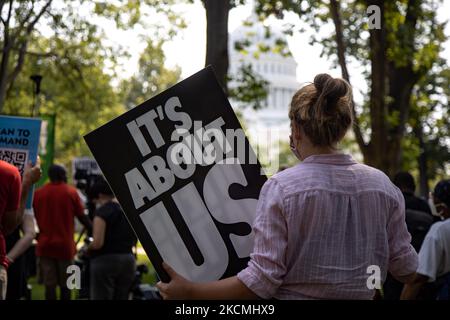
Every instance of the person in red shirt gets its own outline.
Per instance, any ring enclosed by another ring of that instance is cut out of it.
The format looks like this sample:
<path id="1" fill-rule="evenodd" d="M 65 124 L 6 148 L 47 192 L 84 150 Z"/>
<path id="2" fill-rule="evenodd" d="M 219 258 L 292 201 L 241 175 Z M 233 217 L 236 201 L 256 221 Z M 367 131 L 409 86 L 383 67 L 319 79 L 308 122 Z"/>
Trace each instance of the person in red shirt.
<path id="1" fill-rule="evenodd" d="M 76 248 L 74 240 L 74 217 L 77 217 L 80 222 L 89 230 L 91 229 L 91 222 L 84 212 L 84 208 L 76 189 L 67 184 L 66 170 L 62 166 L 56 165 L 51 165 L 48 171 L 50 182 L 39 189 L 35 192 L 33 205 L 39 232 L 37 239 L 36 255 L 38 258 L 39 279 L 45 286 L 45 296 L 47 300 L 56 300 L 56 287 L 60 286 L 60 300 L 70 300 L 70 291 L 67 287 L 66 283 L 67 279 L 67 267 L 72 264 L 73 259 L 76 252 Z"/>
<path id="2" fill-rule="evenodd" d="M 6 295 L 7 281 L 7 274 L 6 270 L 8 266 L 9 262 L 6 256 L 5 236 L 12 232 L 21 224 L 26 203 L 27 198 L 32 185 L 39 180 L 41 173 L 40 165 L 38 160 L 35 166 L 28 164 L 25 169 L 23 180 L 21 181 L 19 170 L 14 166 L 4 161 L 0 160 L 0 300 L 4 300 Z"/>

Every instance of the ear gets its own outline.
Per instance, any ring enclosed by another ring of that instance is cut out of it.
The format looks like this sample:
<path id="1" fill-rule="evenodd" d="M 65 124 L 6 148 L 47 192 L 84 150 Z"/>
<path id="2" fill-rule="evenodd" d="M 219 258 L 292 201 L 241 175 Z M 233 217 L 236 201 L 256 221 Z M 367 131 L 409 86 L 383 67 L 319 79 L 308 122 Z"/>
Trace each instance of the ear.
<path id="1" fill-rule="evenodd" d="M 300 141 L 302 140 L 303 133 L 299 126 L 295 124 L 294 123 L 293 129 L 293 133 L 295 140 Z"/>

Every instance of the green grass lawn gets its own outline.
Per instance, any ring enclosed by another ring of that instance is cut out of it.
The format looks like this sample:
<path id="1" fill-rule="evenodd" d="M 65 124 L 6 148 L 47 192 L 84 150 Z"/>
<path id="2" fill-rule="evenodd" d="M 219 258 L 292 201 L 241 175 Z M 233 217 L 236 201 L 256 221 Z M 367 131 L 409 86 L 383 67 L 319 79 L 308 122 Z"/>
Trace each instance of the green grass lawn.
<path id="1" fill-rule="evenodd" d="M 35 277 L 33 277 L 28 280 L 28 284 L 31 285 L 32 289 L 31 294 L 32 292 L 32 300 L 43 300 L 45 299 L 44 290 L 44 286 L 37 283 L 37 278 Z"/>
<path id="2" fill-rule="evenodd" d="M 157 281 L 157 276 L 155 271 L 151 263 L 146 254 L 138 254 L 137 257 L 137 264 L 143 264 L 147 265 L 149 272 L 143 276 L 143 283 L 147 283 L 153 285 L 155 285 Z"/>

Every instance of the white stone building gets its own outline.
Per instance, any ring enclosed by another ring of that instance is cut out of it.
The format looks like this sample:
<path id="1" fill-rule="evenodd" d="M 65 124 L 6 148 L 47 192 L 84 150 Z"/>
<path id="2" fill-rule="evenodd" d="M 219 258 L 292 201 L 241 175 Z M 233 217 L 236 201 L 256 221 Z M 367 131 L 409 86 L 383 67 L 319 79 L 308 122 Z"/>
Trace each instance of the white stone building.
<path id="1" fill-rule="evenodd" d="M 252 22 L 239 27 L 232 32 L 229 39 L 230 67 L 230 74 L 233 75 L 237 73 L 242 64 L 251 64 L 254 70 L 269 82 L 269 88 L 268 95 L 265 105 L 262 109 L 256 111 L 249 107 L 242 108 L 243 106 L 238 101 L 232 101 L 232 105 L 242 110 L 245 122 L 249 129 L 254 130 L 271 129 L 277 129 L 285 132 L 289 129 L 288 110 L 293 94 L 299 89 L 300 85 L 297 80 L 296 75 L 297 64 L 292 56 L 285 57 L 279 53 L 275 53 L 271 51 L 259 54 L 258 45 L 261 44 L 267 45 L 272 49 L 277 39 L 282 39 L 286 40 L 286 36 L 279 30 L 270 25 L 270 37 L 266 38 L 266 31 L 261 21 L 260 22 L 254 13 L 246 21 Z M 241 41 L 247 39 L 252 43 L 251 46 L 245 47 L 246 54 L 237 51 L 234 46 L 236 41 Z M 234 84 L 230 82 L 230 88 Z"/>

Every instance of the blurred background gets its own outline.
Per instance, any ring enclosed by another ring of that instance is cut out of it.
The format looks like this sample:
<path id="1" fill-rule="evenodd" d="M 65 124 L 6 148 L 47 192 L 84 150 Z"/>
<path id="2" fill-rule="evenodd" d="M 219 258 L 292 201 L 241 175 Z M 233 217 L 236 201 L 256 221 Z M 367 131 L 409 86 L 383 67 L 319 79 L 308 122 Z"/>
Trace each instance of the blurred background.
<path id="1" fill-rule="evenodd" d="M 382 170 L 391 177 L 400 170 L 411 172 L 418 182 L 418 193 L 425 198 L 436 181 L 450 174 L 449 132 L 450 64 L 450 0 L 322 0 L 113 0 L 109 1 L 83 0 L 1 0 L 0 5 L 1 18 L 0 29 L 1 63 L 0 68 L 0 113 L 9 115 L 40 116 L 44 121 L 41 149 L 44 170 L 51 162 L 62 163 L 71 171 L 73 159 L 91 156 L 82 136 L 92 130 L 210 64 L 214 67 L 217 76 L 254 147 L 258 149 L 261 133 L 273 132 L 272 141 L 261 148 L 277 150 L 268 157 L 276 158 L 280 167 L 292 165 L 296 162 L 289 149 L 289 121 L 287 115 L 291 96 L 304 84 L 312 81 L 316 74 L 325 72 L 346 79 L 353 86 L 355 124 L 341 148 L 354 154 L 357 159 Z M 154 273 L 151 269 L 145 281 L 155 282 Z M 139 258 L 149 265 L 146 255 L 140 251 Z M 268 166 L 272 160 L 262 156 L 263 165 Z"/>

